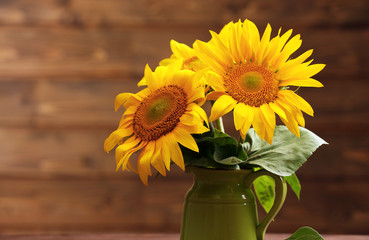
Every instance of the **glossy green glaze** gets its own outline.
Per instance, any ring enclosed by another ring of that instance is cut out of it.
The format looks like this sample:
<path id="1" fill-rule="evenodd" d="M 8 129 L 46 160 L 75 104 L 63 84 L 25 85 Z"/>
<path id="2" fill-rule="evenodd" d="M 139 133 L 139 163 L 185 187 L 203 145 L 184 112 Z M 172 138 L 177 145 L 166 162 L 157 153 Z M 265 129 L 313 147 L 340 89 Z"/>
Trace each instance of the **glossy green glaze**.
<path id="1" fill-rule="evenodd" d="M 181 240 L 263 240 L 266 228 L 278 212 L 283 204 L 286 194 L 286 185 L 283 179 L 266 171 L 251 172 L 250 170 L 219 170 L 194 167 L 187 168 L 194 175 L 194 184 L 187 194 L 185 200 L 181 232 Z M 276 182 L 276 196 L 274 204 L 271 210 L 259 224 L 258 220 L 257 209 L 254 195 L 250 188 L 251 184 L 257 177 L 262 175 L 267 175 L 272 177 Z"/>

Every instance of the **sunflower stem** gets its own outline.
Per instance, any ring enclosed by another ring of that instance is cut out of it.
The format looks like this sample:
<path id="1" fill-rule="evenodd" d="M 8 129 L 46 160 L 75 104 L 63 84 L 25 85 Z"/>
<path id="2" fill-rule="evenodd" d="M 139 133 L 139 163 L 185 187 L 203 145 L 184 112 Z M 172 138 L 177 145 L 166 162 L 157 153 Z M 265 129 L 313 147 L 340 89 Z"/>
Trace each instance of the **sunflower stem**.
<path id="1" fill-rule="evenodd" d="M 216 120 L 215 121 L 216 128 L 220 131 L 224 133 L 225 131 L 224 132 L 224 127 L 222 117 L 221 117 Z"/>

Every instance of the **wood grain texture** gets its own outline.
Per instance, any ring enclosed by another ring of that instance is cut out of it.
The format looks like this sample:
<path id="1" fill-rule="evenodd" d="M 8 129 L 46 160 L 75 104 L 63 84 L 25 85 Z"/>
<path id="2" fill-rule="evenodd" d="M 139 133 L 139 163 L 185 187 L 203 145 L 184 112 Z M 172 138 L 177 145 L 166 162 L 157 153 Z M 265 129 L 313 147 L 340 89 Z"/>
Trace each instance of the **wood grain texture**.
<path id="1" fill-rule="evenodd" d="M 178 0 L 166 0 L 162 1 L 144 0 L 131 1 L 127 0 L 118 1 L 114 0 L 47 0 L 33 0 L 31 4 L 28 0 L 4 0 L 1 4 L 0 24 L 13 25 L 28 25 L 32 26 L 39 25 L 47 27 L 52 26 L 97 27 L 139 27 L 146 25 L 161 27 L 166 26 L 223 26 L 227 21 L 248 18 L 258 23 L 272 22 L 282 26 L 307 27 L 341 27 L 365 27 L 369 26 L 369 21 L 366 15 L 369 8 L 366 0 L 358 0 L 351 2 L 340 0 L 333 1 L 329 0 L 298 1 L 288 0 L 279 1 L 257 0 L 246 1 L 236 0 L 221 0 L 217 1 L 207 0 L 200 1 L 190 0 L 185 2 Z"/>
<path id="2" fill-rule="evenodd" d="M 207 28 L 186 28 L 154 29 L 150 28 L 126 29 L 87 29 L 61 28 L 36 28 L 14 27 L 12 28 L 0 28 L 0 80 L 19 79 L 36 80 L 47 77 L 82 78 L 106 78 L 113 77 L 117 78 L 132 77 L 139 79 L 143 74 L 144 67 L 146 63 L 155 68 L 161 59 L 171 56 L 169 43 L 171 38 L 191 45 L 197 39 L 208 41 L 210 37 Z M 369 49 L 365 46 L 369 39 L 369 30 L 350 31 L 346 30 L 317 30 L 305 29 L 295 32 L 302 34 L 303 44 L 298 53 L 311 49 L 315 50 L 312 57 L 318 59 L 316 63 L 327 63 L 326 69 L 317 76 L 321 79 L 333 78 L 344 79 L 361 79 L 369 74 L 369 70 L 364 63 L 369 61 Z"/>
<path id="3" fill-rule="evenodd" d="M 125 79 L 107 78 L 106 80 L 96 79 L 47 78 L 49 79 L 22 81 L 0 81 L 0 108 L 8 114 L 0 114 L 0 123 L 4 125 L 18 127 L 30 126 L 42 128 L 70 127 L 75 128 L 112 128 L 117 125 L 117 121 L 123 113 L 123 109 L 115 113 L 113 107 L 115 96 L 121 92 L 137 92 L 141 89 L 136 86 L 138 79 Z M 329 79 L 320 80 L 325 84 L 325 88 L 321 89 L 311 88 L 302 88 L 297 92 L 312 105 L 318 117 L 312 118 L 306 115 L 307 126 L 317 129 L 319 126 L 352 129 L 357 129 L 369 131 L 369 113 L 361 110 L 369 108 L 369 97 L 367 93 L 368 82 L 363 79 L 352 80 L 350 85 L 344 88 L 336 82 L 345 80 Z M 331 117 L 335 117 L 335 126 L 330 125 Z M 232 120 L 229 120 L 228 126 L 233 127 Z"/>
<path id="4" fill-rule="evenodd" d="M 183 194 L 190 183 L 169 178 L 163 181 L 154 180 L 150 182 L 150 191 L 148 192 L 137 184 L 137 179 L 117 181 L 78 181 L 70 180 L 41 182 L 37 181 L 3 181 L 3 184 L 10 185 L 11 189 L 2 187 L 2 201 L 0 225 L 2 232 L 110 232 L 154 231 L 158 232 L 179 231 L 183 198 Z M 362 222 L 367 222 L 369 217 L 364 213 L 368 211 L 367 203 L 368 197 L 359 193 L 361 188 L 368 188 L 367 183 L 355 182 L 344 184 L 321 182 L 314 182 L 308 183 L 303 181 L 303 192 L 301 202 L 297 201 L 295 196 L 290 195 L 280 214 L 269 228 L 269 232 L 280 232 L 284 229 L 296 229 L 302 226 L 309 225 L 322 232 L 347 233 L 345 232 L 365 233 L 365 229 L 360 226 Z M 335 202 L 328 205 L 317 205 L 314 201 L 323 202 L 327 199 L 336 198 Z M 165 181 L 172 181 L 176 184 L 169 184 Z M 127 190 L 135 188 L 134 192 Z M 172 195 L 168 199 L 168 192 Z M 319 184 L 319 189 L 315 186 Z"/>
<path id="5" fill-rule="evenodd" d="M 0 159 L 0 178 L 14 178 L 44 180 L 63 177 L 75 179 L 88 179 L 97 180 L 103 178 L 120 178 L 122 174 L 115 174 L 115 162 L 113 153 L 107 155 L 103 150 L 103 141 L 109 134 L 109 130 L 79 129 L 37 129 L 31 130 L 10 128 L 12 129 L 0 129 L 1 154 Z M 315 179 L 323 181 L 328 180 L 340 182 L 356 180 L 369 180 L 367 172 L 369 165 L 368 138 L 364 136 L 326 133 L 320 136 L 330 144 L 321 147 L 298 172 L 302 179 L 310 180 Z M 136 161 L 137 155 L 132 155 L 132 162 Z M 352 139 L 349 143 L 346 139 Z M 139 181 L 137 175 L 135 179 Z"/>
<path id="6" fill-rule="evenodd" d="M 0 235 L 1 240 L 65 240 L 122 240 L 120 239 L 129 240 L 144 240 L 148 239 L 153 240 L 175 240 L 179 239 L 179 234 L 139 234 L 132 233 L 128 234 L 53 234 L 45 235 L 47 234 L 38 235 L 14 235 L 16 236 L 8 235 Z M 325 235 L 323 239 L 330 240 L 348 240 L 346 239 L 355 240 L 368 240 L 369 236 L 349 235 Z M 290 236 L 289 234 L 266 234 L 266 239 L 271 240 L 277 240 L 284 239 Z"/>
<path id="7" fill-rule="evenodd" d="M 298 172 L 303 188 L 300 202 L 290 192 L 285 205 L 275 221 L 270 225 L 269 232 L 292 232 L 302 226 L 309 225 L 324 233 L 368 234 L 369 211 L 368 207 L 369 121 L 369 47 L 369 19 L 367 15 L 369 4 L 366 0 L 346 1 L 342 0 L 280 1 L 258 0 L 181 1 L 129 0 L 1 0 L 0 6 L 0 233 L 103 232 L 179 232 L 184 195 L 192 183 L 190 177 L 174 166 L 168 177 L 150 178 L 150 187 L 144 187 L 136 174 L 115 172 L 114 154 L 103 153 L 103 141 L 118 124 L 122 111 L 115 113 L 113 107 L 114 97 L 121 92 L 137 92 L 136 82 L 142 77 L 146 62 L 154 68 L 160 60 L 171 55 L 169 44 L 171 39 L 191 45 L 195 39 L 207 41 L 210 37 L 209 29 L 217 31 L 228 21 L 248 18 L 254 21 L 262 33 L 267 23 L 272 24 L 274 36 L 280 26 L 283 32 L 292 27 L 303 39 L 302 47 L 295 55 L 314 48 L 314 62 L 328 64 L 317 77 L 326 87 L 321 89 L 302 88 L 298 91 L 315 109 L 315 118 L 306 117 L 306 126 L 330 143 L 318 150 Z M 236 136 L 231 116 L 225 116 L 225 130 Z M 109 235 L 100 235 L 112 240 L 121 235 Z M 161 239 L 165 235 L 141 235 Z M 53 236 L 37 235 L 43 240 Z M 78 235 L 87 239 L 96 235 Z M 136 235 L 122 235 L 128 238 Z"/>
<path id="8" fill-rule="evenodd" d="M 137 177 L 133 178 L 128 175 L 123 179 L 115 180 L 104 179 L 96 180 L 71 179 L 65 178 L 44 181 L 40 180 L 1 179 L 1 188 L 0 228 L 4 232 L 92 232 L 179 232 L 181 220 L 184 195 L 192 183 L 191 176 L 181 174 L 180 178 L 173 173 L 165 178 L 150 179 L 150 187 L 145 187 L 139 182 Z M 367 181 L 327 181 L 312 180 L 302 181 L 303 187 L 300 201 L 290 192 L 283 208 L 269 228 L 269 232 L 283 232 L 287 229 L 295 230 L 302 226 L 310 226 L 323 233 L 331 232 L 338 233 L 354 232 L 358 234 L 365 234 L 366 230 L 360 225 L 369 220 L 367 215 L 369 196 L 361 194 L 360 189 L 367 189 L 369 185 Z M 326 199 L 336 199 L 329 204 L 318 204 L 326 201 Z"/>

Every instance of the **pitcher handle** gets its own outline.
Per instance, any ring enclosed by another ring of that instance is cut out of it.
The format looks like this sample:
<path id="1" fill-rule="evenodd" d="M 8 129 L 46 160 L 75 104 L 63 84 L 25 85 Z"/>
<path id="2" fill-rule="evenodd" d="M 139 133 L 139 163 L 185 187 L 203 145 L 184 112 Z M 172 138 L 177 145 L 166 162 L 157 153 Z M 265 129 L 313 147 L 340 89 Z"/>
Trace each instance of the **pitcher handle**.
<path id="1" fill-rule="evenodd" d="M 275 182 L 275 199 L 272 207 L 270 210 L 258 225 L 256 229 L 257 239 L 259 240 L 263 240 L 265 235 L 266 230 L 268 226 L 280 210 L 285 200 L 287 192 L 287 186 L 285 181 L 284 178 L 269 172 L 265 170 L 259 170 L 261 171 L 254 172 L 250 174 L 246 177 L 245 182 L 246 185 L 251 187 L 251 186 L 255 179 L 259 177 L 264 175 L 269 176 L 273 178 Z"/>

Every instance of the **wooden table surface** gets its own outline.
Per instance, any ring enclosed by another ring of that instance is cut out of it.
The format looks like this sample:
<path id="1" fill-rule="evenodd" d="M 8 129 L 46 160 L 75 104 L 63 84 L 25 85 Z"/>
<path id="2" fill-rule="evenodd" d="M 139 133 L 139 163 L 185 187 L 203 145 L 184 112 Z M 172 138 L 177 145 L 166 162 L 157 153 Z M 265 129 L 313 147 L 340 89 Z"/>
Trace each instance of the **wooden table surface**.
<path id="1" fill-rule="evenodd" d="M 179 234 L 137 234 L 131 233 L 133 234 L 53 234 L 41 235 L 37 234 L 25 235 L 0 235 L 0 240 L 147 240 L 179 240 Z M 369 235 L 324 235 L 325 240 L 369 240 Z M 267 234 L 265 240 L 281 240 L 287 238 L 290 234 Z"/>

